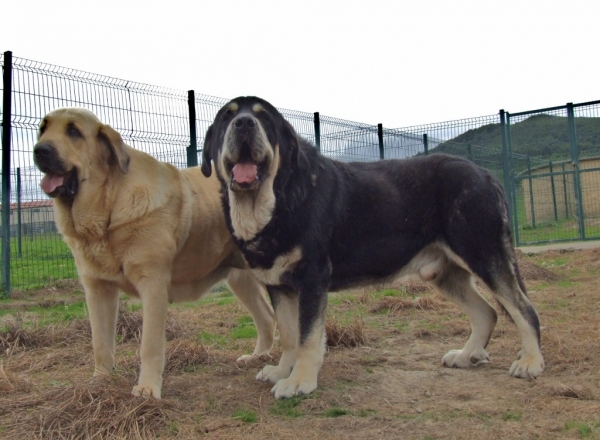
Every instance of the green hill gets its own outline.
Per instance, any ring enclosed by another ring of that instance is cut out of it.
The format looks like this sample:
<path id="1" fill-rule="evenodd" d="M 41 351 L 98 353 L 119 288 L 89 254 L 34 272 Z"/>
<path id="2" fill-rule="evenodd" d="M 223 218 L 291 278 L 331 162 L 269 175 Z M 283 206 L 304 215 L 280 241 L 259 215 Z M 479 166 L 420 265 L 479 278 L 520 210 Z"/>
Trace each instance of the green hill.
<path id="1" fill-rule="evenodd" d="M 570 158 L 570 150 L 567 118 L 545 114 L 538 114 L 529 117 L 518 123 L 511 123 L 511 132 L 513 151 L 515 153 L 547 160 L 566 160 Z M 499 123 L 486 125 L 476 129 L 470 130 L 448 141 L 439 144 L 433 151 L 451 153 L 456 150 L 458 144 L 466 145 L 470 144 L 474 147 L 481 147 L 492 150 L 501 151 L 502 141 Z M 582 157 L 600 155 L 600 117 L 576 117 L 575 122 L 578 146 Z"/>

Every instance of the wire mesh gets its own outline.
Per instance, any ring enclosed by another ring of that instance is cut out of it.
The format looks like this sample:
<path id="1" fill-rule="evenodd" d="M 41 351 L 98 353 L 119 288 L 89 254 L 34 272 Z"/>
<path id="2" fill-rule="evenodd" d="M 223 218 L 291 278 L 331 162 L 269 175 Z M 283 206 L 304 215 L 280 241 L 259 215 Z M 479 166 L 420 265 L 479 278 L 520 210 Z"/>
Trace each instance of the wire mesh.
<path id="1" fill-rule="evenodd" d="M 33 164 L 32 152 L 41 118 L 50 111 L 60 107 L 84 107 L 96 113 L 100 119 L 120 132 L 126 143 L 180 168 L 188 165 L 187 148 L 190 143 L 188 93 L 13 57 L 13 99 L 12 120 L 10 233 L 11 239 L 11 285 L 17 289 L 36 288 L 63 278 L 77 277 L 71 253 L 56 231 L 51 200 L 38 188 L 42 175 Z M 445 153 L 464 157 L 489 170 L 503 182 L 508 181 L 513 198 L 518 244 L 600 237 L 600 101 L 573 105 L 579 167 L 574 163 L 566 106 L 508 115 L 508 138 L 511 151 L 510 179 L 506 180 L 504 175 L 502 130 L 499 115 L 492 115 L 403 128 L 382 129 L 384 159 L 406 158 L 426 154 Z M 320 154 L 341 161 L 380 161 L 381 155 L 377 126 L 320 115 Z M 218 111 L 229 100 L 207 95 L 195 95 L 195 107 L 199 164 L 205 134 Z M 315 145 L 315 114 L 280 108 L 283 115 L 300 135 Z M 583 222 L 579 221 L 580 212 L 586 213 Z M 4 58 L 0 53 L 0 64 L 4 67 Z"/>

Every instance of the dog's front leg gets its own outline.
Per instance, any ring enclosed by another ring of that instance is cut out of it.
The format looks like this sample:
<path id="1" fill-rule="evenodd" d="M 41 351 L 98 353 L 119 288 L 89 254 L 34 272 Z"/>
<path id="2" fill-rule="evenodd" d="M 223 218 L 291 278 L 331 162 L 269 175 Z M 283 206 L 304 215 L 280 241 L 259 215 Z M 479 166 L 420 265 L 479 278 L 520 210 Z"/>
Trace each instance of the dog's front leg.
<path id="1" fill-rule="evenodd" d="M 118 310 L 118 288 L 112 283 L 83 276 L 81 278 L 84 288 L 87 308 L 89 315 L 92 334 L 92 342 L 95 366 L 93 376 L 97 377 L 111 374 L 114 366 L 114 357 L 116 326 Z"/>
<path id="2" fill-rule="evenodd" d="M 269 286 L 267 289 L 274 309 L 282 347 L 282 354 L 278 366 L 268 365 L 259 371 L 256 377 L 257 380 L 268 381 L 275 383 L 289 376 L 295 364 L 297 355 L 298 333 L 298 298 L 297 294 L 284 291 L 276 287 Z"/>
<path id="3" fill-rule="evenodd" d="M 325 351 L 326 340 L 325 323 L 325 314 L 327 295 L 325 289 L 320 288 L 302 290 L 298 297 L 298 326 L 300 330 L 297 346 L 295 363 L 289 377 L 278 380 L 271 390 L 277 399 L 286 398 L 296 395 L 302 395 L 309 394 L 317 388 L 317 382 L 318 374 L 322 365 Z M 293 316 L 287 316 L 287 320 L 292 320 Z M 276 311 L 277 321 L 281 321 Z"/>
<path id="4" fill-rule="evenodd" d="M 171 267 L 167 265 L 156 268 L 140 270 L 131 269 L 129 270 L 137 276 L 129 278 L 135 280 L 134 284 L 140 295 L 142 302 L 143 321 L 141 346 L 140 353 L 141 365 L 138 383 L 132 390 L 132 395 L 153 397 L 157 399 L 161 399 L 162 379 L 165 357 L 165 340 L 166 320 L 168 305 L 168 290 L 170 282 L 170 272 L 164 271 L 164 267 Z"/>

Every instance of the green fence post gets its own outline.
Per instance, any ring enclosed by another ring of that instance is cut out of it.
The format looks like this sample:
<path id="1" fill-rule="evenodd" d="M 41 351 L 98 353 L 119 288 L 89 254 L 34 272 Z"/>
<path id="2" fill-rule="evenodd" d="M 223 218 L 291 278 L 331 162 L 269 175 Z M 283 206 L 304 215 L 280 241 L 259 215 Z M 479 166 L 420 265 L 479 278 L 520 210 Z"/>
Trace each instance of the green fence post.
<path id="1" fill-rule="evenodd" d="M 22 217 L 21 206 L 21 178 L 20 167 L 17 167 L 16 171 L 17 175 L 16 189 L 17 195 L 17 222 L 18 220 L 17 227 L 17 245 L 18 245 L 17 249 L 18 253 L 17 254 L 18 258 L 22 258 L 22 220 L 21 215 Z"/>
<path id="2" fill-rule="evenodd" d="M 187 167 L 194 167 L 198 165 L 197 152 L 198 154 L 197 142 L 196 119 L 195 98 L 195 94 L 194 90 L 189 90 L 188 93 L 189 126 L 190 132 L 190 144 L 187 148 Z"/>
<path id="3" fill-rule="evenodd" d="M 423 134 L 423 140 L 424 150 L 424 154 L 426 155 L 430 154 L 429 153 L 428 136 L 425 132 L 425 134 Z"/>
<path id="4" fill-rule="evenodd" d="M 564 193 L 565 209 L 565 218 L 568 220 L 570 216 L 569 209 L 568 197 L 567 186 L 565 168 L 565 164 L 563 161 L 562 165 L 563 189 Z"/>
<path id="5" fill-rule="evenodd" d="M 383 134 L 383 130 L 382 125 L 381 123 L 377 125 L 378 138 L 379 144 L 380 160 L 384 160 L 384 149 Z"/>
<path id="6" fill-rule="evenodd" d="M 552 161 L 549 161 L 549 168 L 551 183 L 552 196 L 553 202 L 554 216 L 556 221 L 558 221 L 558 212 L 556 194 L 555 184 L 553 170 L 553 165 Z"/>
<path id="7" fill-rule="evenodd" d="M 513 236 L 514 244 L 518 244 L 518 223 L 515 206 L 517 204 L 513 202 L 514 186 L 514 182 L 512 178 L 512 168 L 510 158 L 508 135 L 507 114 L 503 109 L 499 111 L 500 124 L 501 126 L 502 150 L 503 176 L 505 193 L 507 200 L 509 223 L 514 231 Z"/>
<path id="8" fill-rule="evenodd" d="M 532 228 L 536 228 L 535 210 L 534 203 L 533 186 L 533 182 L 531 170 L 531 165 L 530 156 L 527 156 L 527 165 L 528 175 L 530 203 L 531 208 Z"/>
<path id="9" fill-rule="evenodd" d="M 3 88 L 3 106 L 2 129 L 2 211 L 1 215 L 2 223 L 2 294 L 6 297 L 10 296 L 10 177 L 10 173 L 12 109 L 12 51 L 4 51 Z"/>
<path id="10" fill-rule="evenodd" d="M 319 112 L 314 112 L 314 118 L 315 144 L 318 152 L 320 153 L 321 151 L 321 145 L 320 124 L 320 117 Z"/>
<path id="11" fill-rule="evenodd" d="M 579 160 L 579 154 L 576 135 L 575 122 L 573 103 L 567 103 L 568 126 L 571 155 L 574 169 L 574 187 L 576 202 L 576 210 L 578 219 L 579 235 L 579 240 L 585 240 L 585 227 L 583 203 L 582 197 L 581 184 Z"/>

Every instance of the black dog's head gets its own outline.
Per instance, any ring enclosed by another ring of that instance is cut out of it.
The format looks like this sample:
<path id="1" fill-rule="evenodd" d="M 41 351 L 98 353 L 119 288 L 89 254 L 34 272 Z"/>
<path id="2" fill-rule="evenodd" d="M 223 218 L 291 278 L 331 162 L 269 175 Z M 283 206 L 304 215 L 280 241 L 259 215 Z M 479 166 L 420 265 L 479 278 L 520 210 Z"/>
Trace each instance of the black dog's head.
<path id="1" fill-rule="evenodd" d="M 212 174 L 211 160 L 213 161 L 219 178 L 233 192 L 257 191 L 269 177 L 273 178 L 278 172 L 281 163 L 295 167 L 302 167 L 306 161 L 300 150 L 297 136 L 293 128 L 271 104 L 257 97 L 239 97 L 232 100 L 219 110 L 213 123 L 206 133 L 203 154 L 202 173 L 208 177 Z"/>

